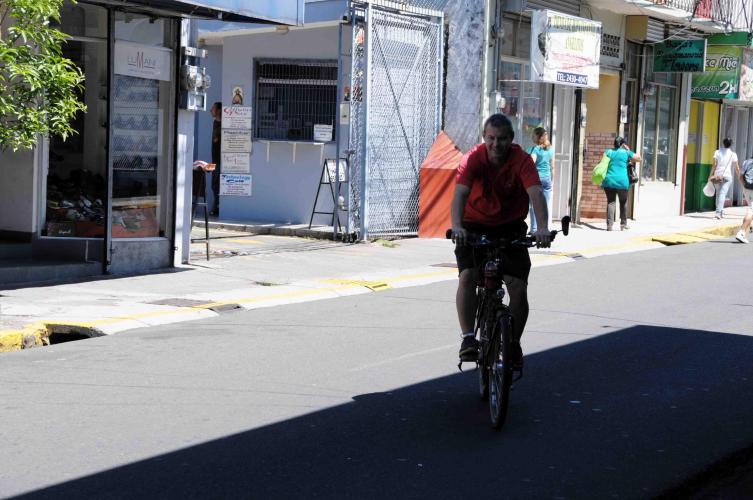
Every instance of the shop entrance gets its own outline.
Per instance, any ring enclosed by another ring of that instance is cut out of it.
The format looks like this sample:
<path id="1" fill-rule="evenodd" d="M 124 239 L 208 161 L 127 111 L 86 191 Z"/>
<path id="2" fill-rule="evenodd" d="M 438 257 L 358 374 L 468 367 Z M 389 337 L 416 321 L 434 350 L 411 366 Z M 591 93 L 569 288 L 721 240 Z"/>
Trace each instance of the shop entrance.
<path id="1" fill-rule="evenodd" d="M 572 183 L 572 165 L 573 143 L 575 120 L 575 88 L 556 85 L 554 89 L 554 96 L 552 138 L 553 146 L 555 150 L 554 178 L 552 206 L 552 219 L 560 219 L 566 215 L 570 214 L 570 199 Z"/>
<path id="2" fill-rule="evenodd" d="M 725 105 L 723 108 L 723 115 L 720 140 L 727 137 L 733 140 L 732 150 L 736 152 L 740 165 L 745 160 L 753 157 L 753 139 L 750 135 L 753 131 L 753 125 L 750 123 L 753 118 L 753 108 L 748 107 Z M 734 205 L 739 205 L 744 203 L 743 198 L 743 191 L 739 179 L 733 175 L 733 184 L 728 195 L 729 198 Z"/>

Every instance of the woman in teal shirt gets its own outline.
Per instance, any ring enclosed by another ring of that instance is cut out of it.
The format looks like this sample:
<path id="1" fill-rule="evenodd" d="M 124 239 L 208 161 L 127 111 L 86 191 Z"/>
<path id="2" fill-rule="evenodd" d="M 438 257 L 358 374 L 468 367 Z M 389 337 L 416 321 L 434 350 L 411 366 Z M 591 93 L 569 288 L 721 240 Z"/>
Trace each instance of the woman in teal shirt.
<path id="1" fill-rule="evenodd" d="M 552 168 L 554 153 L 551 146 L 546 129 L 543 127 L 535 127 L 532 138 L 534 145 L 527 151 L 530 155 L 536 166 L 540 179 L 543 193 L 546 200 L 548 211 L 548 224 L 551 229 L 552 209 L 552 185 L 553 181 Z M 530 233 L 534 234 L 537 230 L 537 224 L 532 204 L 529 204 L 529 212 L 531 223 Z"/>
<path id="2" fill-rule="evenodd" d="M 605 177 L 602 183 L 607 199 L 607 217 L 606 221 L 607 231 L 612 230 L 616 214 L 616 199 L 619 198 L 620 208 L 620 224 L 621 230 L 625 230 L 629 229 L 627 222 L 627 213 L 626 209 L 627 201 L 627 195 L 630 184 L 628 174 L 628 162 L 638 163 L 642 159 L 630 150 L 621 136 L 614 139 L 614 149 L 605 150 L 605 154 L 610 158 L 609 166 Z"/>

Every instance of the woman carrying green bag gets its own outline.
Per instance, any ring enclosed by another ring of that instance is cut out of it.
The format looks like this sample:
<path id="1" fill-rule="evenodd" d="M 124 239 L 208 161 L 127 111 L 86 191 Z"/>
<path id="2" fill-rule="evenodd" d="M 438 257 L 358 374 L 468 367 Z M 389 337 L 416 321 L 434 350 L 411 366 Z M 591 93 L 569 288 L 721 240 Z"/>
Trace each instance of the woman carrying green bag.
<path id="1" fill-rule="evenodd" d="M 605 192 L 607 199 L 607 216 L 606 223 L 607 231 L 611 231 L 613 226 L 616 214 L 616 199 L 619 198 L 620 208 L 620 224 L 621 230 L 625 230 L 629 229 L 627 222 L 627 213 L 626 209 L 627 201 L 627 195 L 630 184 L 628 173 L 628 165 L 630 162 L 639 163 L 641 160 L 640 156 L 631 151 L 623 138 L 618 136 L 614 141 L 614 149 L 610 149 L 606 150 L 605 154 L 609 159 L 609 163 L 606 174 L 601 184 Z"/>

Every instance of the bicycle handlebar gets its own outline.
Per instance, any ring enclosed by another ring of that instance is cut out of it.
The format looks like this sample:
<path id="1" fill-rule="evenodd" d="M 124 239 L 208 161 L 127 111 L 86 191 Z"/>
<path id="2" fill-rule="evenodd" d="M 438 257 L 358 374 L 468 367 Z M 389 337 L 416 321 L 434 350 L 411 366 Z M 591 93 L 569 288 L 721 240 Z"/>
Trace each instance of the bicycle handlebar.
<path id="1" fill-rule="evenodd" d="M 512 240 L 503 238 L 489 239 L 486 235 L 475 233 L 467 233 L 467 240 L 468 244 L 479 247 L 484 246 L 514 247 L 529 248 L 536 246 L 537 244 L 535 236 L 529 236 Z M 559 232 L 567 236 L 569 232 L 570 216 L 564 216 L 561 221 L 562 227 L 561 231 L 554 230 L 550 232 L 551 241 L 553 241 Z M 454 239 L 454 235 L 451 228 L 446 231 L 446 239 Z"/>
<path id="2" fill-rule="evenodd" d="M 498 238 L 489 238 L 483 234 L 468 232 L 466 240 L 468 245 L 476 247 L 492 246 L 504 248 L 511 247 L 528 248 L 535 247 L 537 243 L 535 236 L 528 236 L 516 239 Z M 448 229 L 446 233 L 446 239 L 454 239 L 452 229 Z M 551 241 L 555 241 L 554 240 L 559 231 L 555 230 L 550 232 Z"/>

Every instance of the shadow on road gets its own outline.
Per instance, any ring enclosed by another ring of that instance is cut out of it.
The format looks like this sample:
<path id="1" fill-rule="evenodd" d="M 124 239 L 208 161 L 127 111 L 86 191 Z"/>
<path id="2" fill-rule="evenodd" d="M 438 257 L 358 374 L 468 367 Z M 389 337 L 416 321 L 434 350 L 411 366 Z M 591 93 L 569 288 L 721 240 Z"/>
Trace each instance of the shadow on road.
<path id="1" fill-rule="evenodd" d="M 655 495 L 736 449 L 753 442 L 751 382 L 753 378 L 753 339 L 747 336 L 648 326 L 639 326 L 527 356 L 525 377 L 514 390 L 508 423 L 501 433 L 490 429 L 486 406 L 477 396 L 475 371 L 440 378 L 388 392 L 355 396 L 353 402 L 49 487 L 29 494 L 23 498 L 346 498 L 458 498 L 481 494 L 493 498 L 610 498 L 635 498 Z"/>

